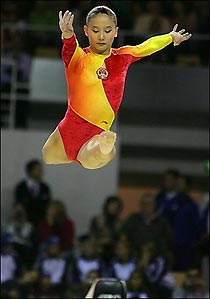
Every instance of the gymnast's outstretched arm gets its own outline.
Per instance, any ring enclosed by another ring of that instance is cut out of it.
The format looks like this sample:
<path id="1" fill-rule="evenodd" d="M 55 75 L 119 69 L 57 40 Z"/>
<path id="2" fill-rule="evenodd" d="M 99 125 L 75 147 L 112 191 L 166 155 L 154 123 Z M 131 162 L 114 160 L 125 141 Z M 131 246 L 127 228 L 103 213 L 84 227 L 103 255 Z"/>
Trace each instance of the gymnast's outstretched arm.
<path id="1" fill-rule="evenodd" d="M 154 36 L 139 44 L 135 46 L 123 46 L 121 47 L 117 50 L 119 54 L 124 54 L 122 53 L 130 54 L 134 57 L 134 61 L 136 61 L 135 57 L 136 58 L 142 58 L 150 55 L 164 48 L 168 45 L 173 42 L 173 46 L 177 46 L 184 41 L 186 41 L 193 35 L 185 31 L 185 29 L 180 29 L 182 30 L 177 31 L 178 25 L 177 23 L 173 28 L 171 32 L 166 34 Z"/>

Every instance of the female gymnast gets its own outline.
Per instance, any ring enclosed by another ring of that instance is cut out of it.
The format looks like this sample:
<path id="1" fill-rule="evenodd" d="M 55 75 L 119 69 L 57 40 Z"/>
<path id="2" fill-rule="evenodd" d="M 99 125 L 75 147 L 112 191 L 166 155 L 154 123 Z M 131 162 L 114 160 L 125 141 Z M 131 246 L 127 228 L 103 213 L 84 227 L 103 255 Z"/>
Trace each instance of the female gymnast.
<path id="1" fill-rule="evenodd" d="M 84 32 L 89 40 L 89 47 L 83 48 L 80 47 L 76 38 L 73 25 L 74 15 L 68 10 L 63 14 L 61 10 L 59 13 L 59 26 L 62 33 L 62 39 L 63 43 L 62 52 L 62 58 L 64 63 L 68 94 L 68 104 L 66 113 L 63 119 L 54 130 L 45 143 L 42 149 L 43 160 L 47 164 L 60 164 L 74 162 L 79 162 L 84 168 L 91 169 L 95 169 L 103 167 L 113 159 L 115 152 L 116 133 L 110 131 L 110 129 L 120 106 L 124 90 L 126 75 L 129 67 L 132 63 L 160 50 L 172 43 L 175 47 L 192 36 L 184 29 L 177 31 L 177 23 L 171 32 L 166 34 L 152 37 L 140 44 L 135 46 L 124 46 L 116 49 L 112 48 L 113 42 L 118 33 L 117 18 L 114 12 L 109 8 L 105 6 L 97 6 L 88 13 L 84 27 Z"/>

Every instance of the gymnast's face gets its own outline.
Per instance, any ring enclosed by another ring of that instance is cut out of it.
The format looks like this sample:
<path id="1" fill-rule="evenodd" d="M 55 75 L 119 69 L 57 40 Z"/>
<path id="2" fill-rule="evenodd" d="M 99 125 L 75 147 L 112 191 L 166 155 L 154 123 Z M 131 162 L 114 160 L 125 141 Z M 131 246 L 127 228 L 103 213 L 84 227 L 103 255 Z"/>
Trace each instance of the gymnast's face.
<path id="1" fill-rule="evenodd" d="M 84 26 L 84 31 L 89 40 L 91 50 L 97 54 L 101 54 L 105 55 L 109 54 L 115 37 L 117 36 L 118 29 L 110 16 L 101 13 L 91 18 L 88 24 Z"/>

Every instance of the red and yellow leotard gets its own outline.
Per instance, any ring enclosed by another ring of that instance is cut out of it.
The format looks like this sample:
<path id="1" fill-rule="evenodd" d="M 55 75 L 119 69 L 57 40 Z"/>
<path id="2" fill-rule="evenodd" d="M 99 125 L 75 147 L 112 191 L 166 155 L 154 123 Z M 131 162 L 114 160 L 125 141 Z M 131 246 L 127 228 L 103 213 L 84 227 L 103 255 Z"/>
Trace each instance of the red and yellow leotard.
<path id="1" fill-rule="evenodd" d="M 129 66 L 134 62 L 153 53 L 162 49 L 172 42 L 172 38 L 170 34 L 166 34 L 153 37 L 136 46 L 126 46 L 111 50 L 109 55 L 98 54 L 91 52 L 90 47 L 82 49 L 78 44 L 75 35 L 68 39 L 63 39 L 62 57 L 65 65 L 65 73 L 67 82 L 68 96 L 68 107 L 65 116 L 58 126 L 58 127 L 64 146 L 67 155 L 70 160 L 75 161 L 81 146 L 95 135 L 99 134 L 104 130 L 109 130 L 114 120 L 120 106 L 123 96 L 126 76 Z M 104 64 L 107 78 L 103 79 L 99 76 L 99 70 Z"/>

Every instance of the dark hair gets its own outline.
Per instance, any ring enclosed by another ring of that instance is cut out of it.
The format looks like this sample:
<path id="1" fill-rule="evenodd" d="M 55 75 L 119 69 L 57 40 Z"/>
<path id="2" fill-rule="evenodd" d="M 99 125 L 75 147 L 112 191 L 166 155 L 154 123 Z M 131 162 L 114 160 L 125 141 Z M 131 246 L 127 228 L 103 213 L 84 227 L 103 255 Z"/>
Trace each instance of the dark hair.
<path id="1" fill-rule="evenodd" d="M 42 166 L 41 165 L 41 162 L 38 160 L 29 160 L 31 161 L 27 162 L 25 169 L 26 173 L 29 175 L 34 168 L 38 165 Z"/>
<path id="2" fill-rule="evenodd" d="M 47 207 L 47 211 L 48 210 L 52 207 L 54 207 L 55 208 L 57 212 L 55 217 L 56 221 L 56 223 L 63 223 L 67 217 L 67 211 L 65 207 L 64 202 L 62 202 L 62 201 L 58 199 L 55 199 L 50 201 Z"/>
<path id="3" fill-rule="evenodd" d="M 88 25 L 88 24 L 93 17 L 99 14 L 105 14 L 111 17 L 113 22 L 117 27 L 117 18 L 115 12 L 113 10 L 106 6 L 102 5 L 103 6 L 97 6 L 92 9 L 87 15 L 86 20 L 86 25 Z"/>
<path id="4" fill-rule="evenodd" d="M 121 198 L 117 196 L 114 195 L 108 196 L 105 201 L 103 205 L 103 209 L 106 214 L 108 210 L 108 206 L 112 203 L 114 203 L 118 204 L 119 209 L 119 213 L 122 210 L 123 206 L 123 204 Z"/>

